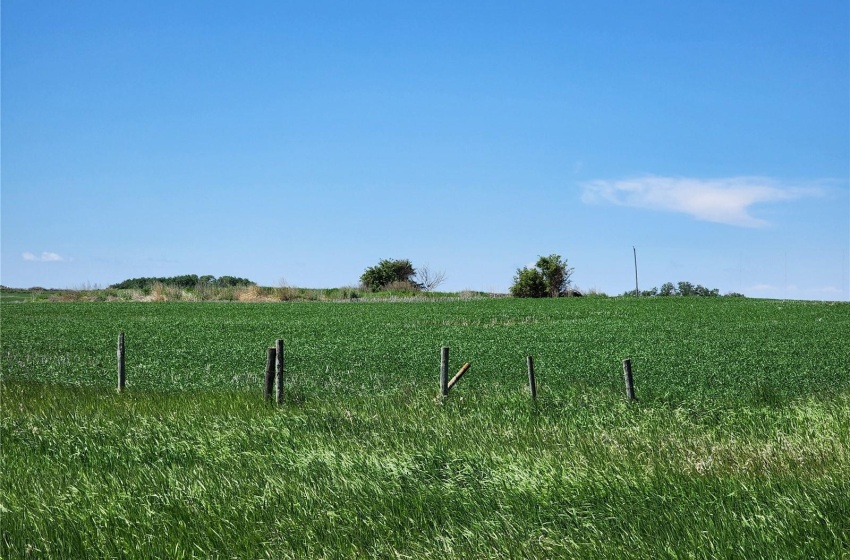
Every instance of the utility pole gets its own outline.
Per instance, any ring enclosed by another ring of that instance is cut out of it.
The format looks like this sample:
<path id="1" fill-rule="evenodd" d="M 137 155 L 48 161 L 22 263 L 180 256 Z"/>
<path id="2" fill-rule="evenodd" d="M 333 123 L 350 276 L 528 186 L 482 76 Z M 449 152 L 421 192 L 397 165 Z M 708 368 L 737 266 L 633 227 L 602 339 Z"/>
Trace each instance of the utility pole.
<path id="1" fill-rule="evenodd" d="M 637 264 L 636 249 L 633 245 L 634 260 L 635 272 L 635 296 L 639 298 L 640 294 L 638 284 L 638 271 Z"/>

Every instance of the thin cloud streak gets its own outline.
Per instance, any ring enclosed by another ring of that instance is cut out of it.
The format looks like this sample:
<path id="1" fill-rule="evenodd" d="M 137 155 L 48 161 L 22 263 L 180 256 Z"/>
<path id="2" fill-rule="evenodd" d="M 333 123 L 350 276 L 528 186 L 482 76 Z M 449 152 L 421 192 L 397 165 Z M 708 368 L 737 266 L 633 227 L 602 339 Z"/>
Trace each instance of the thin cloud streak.
<path id="1" fill-rule="evenodd" d="M 24 252 L 22 255 L 23 260 L 27 261 L 40 262 L 60 262 L 65 260 L 63 257 L 56 253 L 52 252 L 47 252 L 45 251 L 39 256 L 29 252 Z"/>
<path id="2" fill-rule="evenodd" d="M 751 214 L 751 207 L 757 204 L 790 201 L 818 194 L 818 189 L 781 186 L 771 179 L 756 177 L 739 177 L 708 180 L 690 178 L 648 177 L 615 181 L 599 180 L 583 184 L 582 200 L 586 203 L 607 203 L 623 206 L 688 214 L 698 220 L 749 228 L 767 227 L 770 223 Z"/>

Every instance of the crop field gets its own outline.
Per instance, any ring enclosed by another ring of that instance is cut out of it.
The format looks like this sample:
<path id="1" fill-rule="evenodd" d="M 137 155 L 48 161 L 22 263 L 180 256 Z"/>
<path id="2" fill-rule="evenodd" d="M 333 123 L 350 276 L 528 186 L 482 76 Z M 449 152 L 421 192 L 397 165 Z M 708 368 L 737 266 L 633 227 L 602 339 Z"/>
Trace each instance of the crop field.
<path id="1" fill-rule="evenodd" d="M 590 558 L 849 558 L 850 550 L 850 304 L 682 297 L 678 298 L 607 298 L 434 300 L 415 302 L 205 303 L 3 303 L 2 310 L 0 557 L 339 558 L 585 557 Z M 286 401 L 281 407 L 262 402 L 262 381 L 267 348 L 281 337 L 286 345 Z M 468 361 L 472 368 L 445 399 L 437 399 L 440 349 L 450 347 L 450 375 Z M 116 344 L 119 331 L 126 334 L 127 391 L 117 394 Z M 621 360 L 632 358 L 638 402 L 626 402 Z M 528 355 L 535 359 L 539 400 L 530 400 L 526 367 Z"/>

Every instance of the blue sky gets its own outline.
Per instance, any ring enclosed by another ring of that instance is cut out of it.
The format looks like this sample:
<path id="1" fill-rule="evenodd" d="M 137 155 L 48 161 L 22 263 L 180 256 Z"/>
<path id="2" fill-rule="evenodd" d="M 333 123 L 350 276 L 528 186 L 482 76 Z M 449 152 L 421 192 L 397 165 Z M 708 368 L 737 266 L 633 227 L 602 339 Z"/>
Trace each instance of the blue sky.
<path id="1" fill-rule="evenodd" d="M 203 274 L 245 276 L 261 284 L 324 287 L 354 285 L 365 268 L 384 258 L 403 258 L 446 274 L 445 290 L 506 291 L 517 268 L 555 252 L 569 260 L 578 287 L 619 294 L 634 286 L 632 247 L 636 247 L 642 288 L 683 280 L 754 297 L 847 300 L 850 290 L 850 10 L 846 1 L 535 2 L 212 2 L 3 0 L 2 11 L 2 281 L 7 286 L 77 287 L 115 283 L 130 277 Z"/>

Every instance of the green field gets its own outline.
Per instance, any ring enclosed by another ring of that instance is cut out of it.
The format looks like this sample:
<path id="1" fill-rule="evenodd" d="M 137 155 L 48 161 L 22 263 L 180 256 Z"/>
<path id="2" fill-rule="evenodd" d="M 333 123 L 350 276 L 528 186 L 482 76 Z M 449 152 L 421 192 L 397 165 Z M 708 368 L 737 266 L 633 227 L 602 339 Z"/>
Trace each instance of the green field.
<path id="1" fill-rule="evenodd" d="M 570 298 L 550 300 L 484 299 L 467 301 L 280 303 L 25 303 L 2 305 L 2 482 L 0 500 L 2 558 L 28 557 L 386 557 L 847 558 L 850 551 L 850 305 L 723 298 Z M 286 342 L 287 398 L 283 407 L 264 405 L 260 393 L 267 348 L 279 337 Z M 451 373 L 468 361 L 473 367 L 445 401 L 437 399 L 440 346 L 451 347 Z M 119 331 L 126 334 L 128 390 L 116 394 L 116 341 Z M 638 403 L 625 402 L 621 360 L 632 357 Z M 527 355 L 535 356 L 539 402 L 529 401 L 525 361 Z"/>

